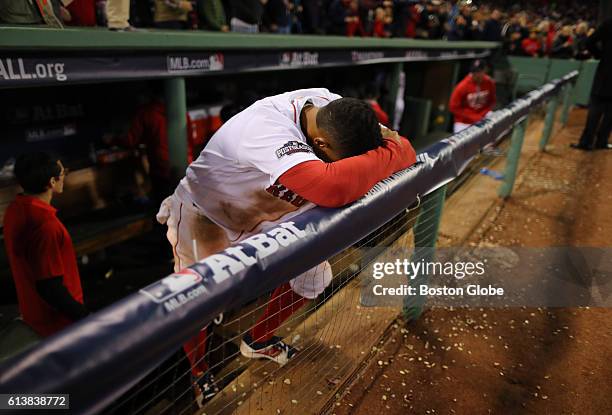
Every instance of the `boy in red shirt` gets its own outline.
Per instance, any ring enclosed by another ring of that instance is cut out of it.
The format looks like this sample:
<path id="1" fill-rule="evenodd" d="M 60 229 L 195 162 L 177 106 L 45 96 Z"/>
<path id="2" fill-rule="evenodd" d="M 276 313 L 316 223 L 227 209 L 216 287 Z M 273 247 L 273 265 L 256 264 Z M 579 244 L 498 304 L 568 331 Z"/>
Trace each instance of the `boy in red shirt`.
<path id="1" fill-rule="evenodd" d="M 53 195 L 62 193 L 66 171 L 61 162 L 44 153 L 34 153 L 18 157 L 15 166 L 15 175 L 24 192 L 16 197 L 7 209 L 4 218 L 4 233 L 5 245 L 17 293 L 20 312 L 25 323 L 31 327 L 42 337 L 49 336 L 87 315 L 88 311 L 83 305 L 83 295 L 75 253 L 70 236 L 64 226 L 56 216 L 56 209 L 50 205 Z"/>
<path id="2" fill-rule="evenodd" d="M 472 64 L 470 72 L 455 88 L 451 96 L 449 108 L 454 116 L 454 134 L 462 130 L 484 118 L 493 108 L 496 102 L 496 91 L 495 82 L 485 73 L 486 65 L 482 60 L 477 60 Z"/>

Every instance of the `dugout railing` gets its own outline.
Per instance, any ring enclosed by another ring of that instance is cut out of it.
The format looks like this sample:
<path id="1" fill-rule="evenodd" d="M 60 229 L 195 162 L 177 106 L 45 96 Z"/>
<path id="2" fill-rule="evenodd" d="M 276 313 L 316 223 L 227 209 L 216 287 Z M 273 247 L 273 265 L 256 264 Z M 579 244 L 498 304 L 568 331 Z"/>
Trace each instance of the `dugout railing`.
<path id="1" fill-rule="evenodd" d="M 107 308 L 92 315 L 5 362 L 0 367 L 0 393 L 69 393 L 72 413 L 99 413 L 115 403 L 121 396 L 172 354 L 207 322 L 226 310 L 236 309 L 355 244 L 396 218 L 417 202 L 422 206 L 413 229 L 416 258 L 432 255 L 448 183 L 460 175 L 473 158 L 485 148 L 513 130 L 504 176 L 499 192 L 500 197 L 511 196 L 527 118 L 536 107 L 548 101 L 545 125 L 540 145 L 543 150 L 551 135 L 559 93 L 563 91 L 564 102 L 561 117 L 563 124 L 567 119 L 571 86 L 579 74 L 574 71 L 535 90 L 472 126 L 429 147 L 418 155 L 417 164 L 377 184 L 365 197 L 346 207 L 337 209 L 315 208 L 250 238 L 220 253 L 204 259 L 182 271 L 153 284 Z M 412 297 L 404 305 L 403 313 L 408 318 L 418 318 L 425 298 Z M 174 278 L 174 284 L 167 284 L 167 278 Z"/>

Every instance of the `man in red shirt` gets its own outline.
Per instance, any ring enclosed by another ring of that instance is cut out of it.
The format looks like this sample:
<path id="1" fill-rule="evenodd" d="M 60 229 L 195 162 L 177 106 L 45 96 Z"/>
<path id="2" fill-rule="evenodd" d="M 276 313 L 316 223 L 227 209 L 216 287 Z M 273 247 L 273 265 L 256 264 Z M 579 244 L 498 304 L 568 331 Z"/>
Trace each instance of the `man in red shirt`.
<path id="1" fill-rule="evenodd" d="M 64 226 L 56 216 L 56 210 L 50 203 L 54 195 L 62 193 L 66 171 L 61 162 L 44 153 L 34 153 L 21 156 L 17 159 L 15 166 L 15 175 L 24 192 L 18 195 L 7 209 L 4 218 L 4 239 L 12 273 L 16 288 L 20 312 L 24 321 L 43 337 L 47 337 L 59 331 L 73 322 L 86 316 L 89 312 L 83 305 L 83 295 L 75 253 L 70 236 Z"/>
<path id="2" fill-rule="evenodd" d="M 454 116 L 454 134 L 462 130 L 484 118 L 493 108 L 496 102 L 496 90 L 495 83 L 485 72 L 486 66 L 484 62 L 480 60 L 475 60 L 472 65 L 470 72 L 455 88 L 451 95 L 449 108 Z"/>

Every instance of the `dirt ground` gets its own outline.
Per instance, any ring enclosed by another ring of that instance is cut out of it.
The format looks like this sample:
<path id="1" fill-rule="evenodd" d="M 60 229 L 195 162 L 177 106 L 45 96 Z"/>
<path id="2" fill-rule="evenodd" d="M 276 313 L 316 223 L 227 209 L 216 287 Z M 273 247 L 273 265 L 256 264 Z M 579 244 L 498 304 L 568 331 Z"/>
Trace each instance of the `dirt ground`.
<path id="1" fill-rule="evenodd" d="M 439 308 L 426 311 L 420 320 L 406 324 L 398 320 L 384 340 L 376 348 L 367 366 L 329 412 L 337 414 L 592 414 L 612 413 L 612 310 L 599 308 L 581 309 L 560 308 L 466 309 Z M 612 151 L 582 152 L 568 148 L 568 144 L 577 140 L 586 117 L 586 110 L 574 110 L 567 127 L 552 137 L 548 152 L 536 155 L 517 180 L 512 198 L 497 205 L 466 242 L 471 245 L 492 244 L 502 246 L 543 247 L 554 246 L 581 246 L 612 247 Z"/>

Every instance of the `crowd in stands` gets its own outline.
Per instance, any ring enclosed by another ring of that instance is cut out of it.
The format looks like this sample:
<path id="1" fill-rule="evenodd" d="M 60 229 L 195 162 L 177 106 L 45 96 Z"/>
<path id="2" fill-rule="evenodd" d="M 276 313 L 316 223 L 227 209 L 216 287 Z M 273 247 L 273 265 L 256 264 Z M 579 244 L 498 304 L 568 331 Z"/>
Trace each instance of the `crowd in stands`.
<path id="1" fill-rule="evenodd" d="M 24 0 L 0 0 L 0 23 L 40 24 L 90 26 L 106 26 L 118 30 L 134 30 L 138 28 L 183 29 L 218 31 L 321 34 L 349 36 L 398 37 L 425 39 L 503 41 L 508 53 L 515 55 L 586 59 L 590 57 L 585 44 L 587 38 L 594 30 L 597 7 L 597 0 L 576 2 L 569 0 L 554 2 L 542 0 L 511 2 L 507 0 L 488 0 L 477 3 L 467 0 L 225 0 L 53 0 L 47 2 Z M 58 18 L 48 19 L 53 13 Z M 44 8 L 42 3 L 54 6 Z"/>

